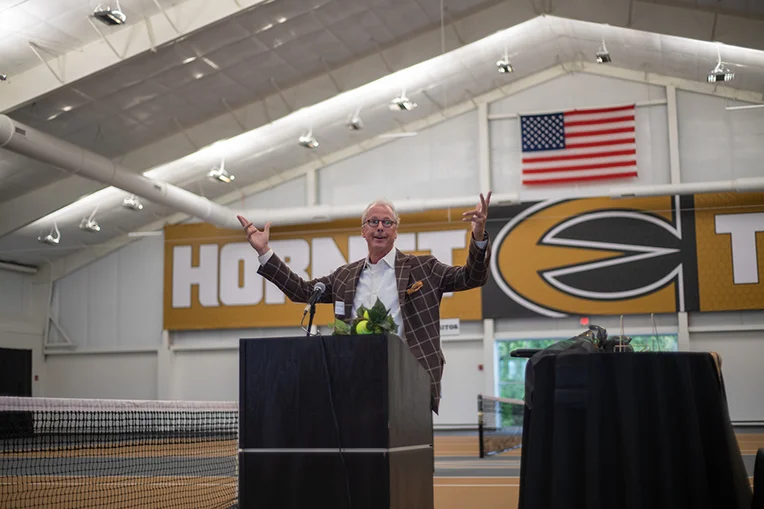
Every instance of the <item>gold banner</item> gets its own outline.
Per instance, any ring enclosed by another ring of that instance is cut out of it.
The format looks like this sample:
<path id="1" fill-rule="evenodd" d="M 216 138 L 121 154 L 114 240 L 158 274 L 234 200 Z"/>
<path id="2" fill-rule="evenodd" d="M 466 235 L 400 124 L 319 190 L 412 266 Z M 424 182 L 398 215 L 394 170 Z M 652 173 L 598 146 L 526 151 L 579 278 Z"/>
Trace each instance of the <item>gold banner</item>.
<path id="1" fill-rule="evenodd" d="M 167 225 L 165 232 L 164 328 L 168 330 L 192 330 L 299 326 L 304 304 L 291 303 L 276 287 L 256 274 L 259 265 L 257 253 L 247 242 L 242 230 L 223 230 L 207 224 Z M 360 237 L 360 218 L 305 226 L 277 227 L 271 229 L 270 246 L 295 272 L 306 280 L 328 274 L 343 264 L 364 258 L 367 254 L 366 242 Z M 401 251 L 414 254 L 433 254 L 442 262 L 454 265 L 465 264 L 470 231 L 459 215 L 454 218 L 448 209 L 403 216 L 396 245 Z M 476 321 L 482 318 L 480 288 L 443 297 L 441 317 Z M 333 321 L 333 306 L 321 304 L 317 306 L 314 324 L 324 326 Z"/>
<path id="2" fill-rule="evenodd" d="M 764 309 L 764 193 L 730 193 L 615 200 L 607 198 L 571 199 L 492 207 L 487 228 L 493 241 L 493 262 L 490 281 L 481 289 L 444 296 L 440 317 L 473 320 L 488 318 L 554 317 L 596 314 L 670 313 L 683 310 L 703 312 Z M 304 305 L 289 302 L 277 288 L 257 275 L 258 258 L 241 230 L 223 230 L 203 223 L 166 227 L 164 318 L 167 330 L 285 327 L 298 326 Z M 360 234 L 360 218 L 320 224 L 274 228 L 271 232 L 271 247 L 304 280 L 326 275 L 343 264 L 365 258 L 368 249 Z M 470 232 L 459 213 L 440 210 L 403 216 L 396 247 L 407 253 L 432 254 L 446 264 L 463 265 L 466 260 Z M 332 305 L 318 305 L 315 323 L 322 327 L 333 320 Z"/>
<path id="3" fill-rule="evenodd" d="M 695 213 L 700 311 L 720 311 L 764 309 L 764 193 L 740 194 L 739 193 L 695 195 Z"/>

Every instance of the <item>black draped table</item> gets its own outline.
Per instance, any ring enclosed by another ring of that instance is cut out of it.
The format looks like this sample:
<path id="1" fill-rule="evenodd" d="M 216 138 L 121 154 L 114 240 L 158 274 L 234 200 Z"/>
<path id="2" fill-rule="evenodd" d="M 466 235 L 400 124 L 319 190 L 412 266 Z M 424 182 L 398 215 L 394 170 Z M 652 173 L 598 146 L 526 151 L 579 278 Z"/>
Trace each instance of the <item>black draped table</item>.
<path id="1" fill-rule="evenodd" d="M 729 417 L 722 375 L 714 355 L 706 353 L 639 352 L 635 353 L 564 353 L 538 356 L 528 361 L 526 376 L 533 386 L 527 389 L 522 448 L 519 509 L 750 509 L 752 496 L 748 477 Z"/>

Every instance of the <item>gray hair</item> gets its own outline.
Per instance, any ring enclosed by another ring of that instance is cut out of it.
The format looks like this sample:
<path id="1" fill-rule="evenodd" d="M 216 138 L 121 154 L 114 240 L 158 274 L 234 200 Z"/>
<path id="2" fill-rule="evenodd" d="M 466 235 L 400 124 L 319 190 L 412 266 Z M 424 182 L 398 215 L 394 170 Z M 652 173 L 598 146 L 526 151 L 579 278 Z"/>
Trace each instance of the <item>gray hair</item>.
<path id="1" fill-rule="evenodd" d="M 374 201 L 369 204 L 364 211 L 362 215 L 362 225 L 365 224 L 369 210 L 375 206 L 380 205 L 386 206 L 390 208 L 394 216 L 395 221 L 400 224 L 400 219 L 392 202 L 386 199 L 382 198 Z"/>

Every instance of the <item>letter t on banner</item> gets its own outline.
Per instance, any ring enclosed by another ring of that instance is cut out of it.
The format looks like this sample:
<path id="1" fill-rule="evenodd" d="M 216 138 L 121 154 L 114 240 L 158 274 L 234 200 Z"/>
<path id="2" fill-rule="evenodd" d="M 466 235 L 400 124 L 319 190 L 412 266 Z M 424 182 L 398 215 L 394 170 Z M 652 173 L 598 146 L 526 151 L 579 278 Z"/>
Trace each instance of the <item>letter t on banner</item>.
<path id="1" fill-rule="evenodd" d="M 177 246 L 173 248 L 173 269 L 172 280 L 173 290 L 172 299 L 173 308 L 191 308 L 191 287 L 195 284 L 199 286 L 199 300 L 201 305 L 205 307 L 219 307 L 218 297 L 218 245 L 201 245 L 199 249 L 199 262 L 198 267 L 193 267 L 191 263 L 192 259 L 192 246 Z"/>
<path id="2" fill-rule="evenodd" d="M 731 240 L 732 264 L 735 284 L 755 284 L 759 282 L 758 271 L 758 257 L 756 239 L 756 234 L 764 231 L 764 213 L 745 213 L 741 214 L 731 214 L 717 215 L 715 219 L 716 234 L 730 234 Z"/>

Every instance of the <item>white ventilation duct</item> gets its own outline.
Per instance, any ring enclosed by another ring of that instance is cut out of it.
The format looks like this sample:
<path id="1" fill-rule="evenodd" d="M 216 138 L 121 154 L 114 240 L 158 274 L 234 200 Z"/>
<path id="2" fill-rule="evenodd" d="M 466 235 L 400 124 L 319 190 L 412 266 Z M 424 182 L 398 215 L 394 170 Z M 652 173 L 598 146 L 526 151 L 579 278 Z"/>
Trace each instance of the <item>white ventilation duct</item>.
<path id="1" fill-rule="evenodd" d="M 245 217 L 259 226 L 271 221 L 274 225 L 294 225 L 325 222 L 341 219 L 357 218 L 359 229 L 361 225 L 361 216 L 369 203 L 359 203 L 338 206 L 320 205 L 309 207 L 282 209 L 253 209 L 239 212 Z M 473 208 L 479 203 L 479 196 L 475 195 L 435 199 L 392 200 L 398 214 L 408 214 L 440 209 L 458 209 L 451 217 L 451 221 L 461 222 L 462 211 Z M 492 194 L 491 205 L 505 205 L 517 203 L 519 198 L 517 194 Z"/>
<path id="2" fill-rule="evenodd" d="M 740 178 L 731 180 L 674 184 L 651 185 L 637 186 L 623 186 L 615 187 L 610 190 L 610 196 L 614 198 L 678 195 L 710 193 L 736 192 L 740 193 L 749 192 L 764 191 L 764 177 L 758 177 L 754 178 Z"/>
<path id="3" fill-rule="evenodd" d="M 268 222 L 272 222 L 274 226 L 293 225 L 353 218 L 360 218 L 367 203 L 336 206 L 325 205 L 287 209 L 255 209 L 235 211 L 175 186 L 134 173 L 106 158 L 19 123 L 4 115 L 0 115 L 0 146 L 12 151 L 52 165 L 65 171 L 110 185 L 155 203 L 163 205 L 223 228 L 242 228 L 236 216 L 240 214 L 261 227 Z M 412 213 L 435 209 L 474 207 L 480 199 L 476 196 L 424 200 L 394 201 L 398 213 Z M 514 203 L 519 199 L 516 194 L 492 195 L 492 204 Z M 460 221 L 460 213 L 453 220 Z"/>
<path id="4" fill-rule="evenodd" d="M 118 188 L 156 203 L 161 204 L 221 227 L 240 227 L 235 213 L 228 208 L 173 185 L 147 178 L 115 163 L 107 158 L 18 123 L 5 115 L 0 115 L 0 146 L 12 151 L 49 164 L 68 172 L 78 175 Z"/>

